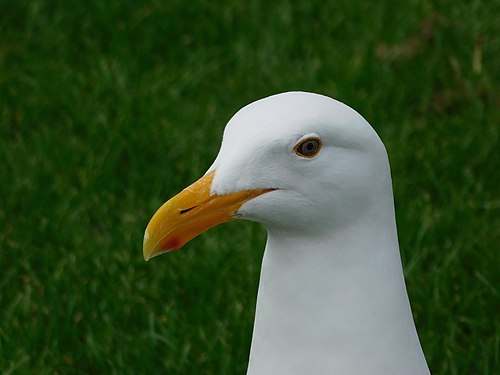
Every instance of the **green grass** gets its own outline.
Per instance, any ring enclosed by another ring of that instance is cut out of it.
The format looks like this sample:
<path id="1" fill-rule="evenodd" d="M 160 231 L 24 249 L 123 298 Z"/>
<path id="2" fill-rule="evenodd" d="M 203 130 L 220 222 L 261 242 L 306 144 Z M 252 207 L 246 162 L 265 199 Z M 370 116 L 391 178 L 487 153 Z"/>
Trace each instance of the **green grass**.
<path id="1" fill-rule="evenodd" d="M 83 1 L 1 0 L 0 13 L 0 374 L 245 374 L 264 238 L 264 230 L 253 223 L 235 222 L 214 229 L 192 241 L 182 251 L 147 263 L 142 260 L 142 235 L 149 218 L 162 202 L 202 175 L 216 155 L 225 123 L 240 106 L 273 93 L 297 89 L 324 93 L 344 101 L 362 113 L 385 140 L 392 164 L 401 250 L 415 319 L 430 368 L 436 374 L 492 374 L 500 368 L 499 179 L 500 57 L 500 4 L 496 1 L 333 1 L 276 1 L 264 7 L 264 2 L 236 0 L 223 2 L 190 1 Z"/>

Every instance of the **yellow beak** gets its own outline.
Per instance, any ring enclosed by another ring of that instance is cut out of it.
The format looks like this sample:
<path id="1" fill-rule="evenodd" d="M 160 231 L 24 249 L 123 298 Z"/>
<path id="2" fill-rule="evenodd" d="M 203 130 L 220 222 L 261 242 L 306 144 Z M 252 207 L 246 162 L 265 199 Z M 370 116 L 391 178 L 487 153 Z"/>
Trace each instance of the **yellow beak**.
<path id="1" fill-rule="evenodd" d="M 230 221 L 238 216 L 237 211 L 244 203 L 258 196 L 275 189 L 259 189 L 245 190 L 223 195 L 211 195 L 210 191 L 215 171 L 211 171 L 162 205 L 151 219 L 146 229 L 143 244 L 143 254 L 146 261 L 160 254 L 177 250 L 193 238 L 205 231 L 219 224 Z"/>

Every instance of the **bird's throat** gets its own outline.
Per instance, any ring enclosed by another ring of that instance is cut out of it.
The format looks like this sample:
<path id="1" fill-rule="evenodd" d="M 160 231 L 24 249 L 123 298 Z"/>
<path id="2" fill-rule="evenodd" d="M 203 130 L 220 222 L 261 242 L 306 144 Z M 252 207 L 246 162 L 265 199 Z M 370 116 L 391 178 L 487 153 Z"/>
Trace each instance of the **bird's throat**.
<path id="1" fill-rule="evenodd" d="M 403 367 L 411 363 L 421 370 L 418 374 L 428 373 L 427 367 L 414 325 L 403 277 L 394 223 L 391 228 L 364 227 L 362 233 L 355 233 L 356 229 L 333 235 L 313 238 L 296 237 L 290 233 L 274 233 L 270 231 L 262 266 L 248 375 L 263 374 L 405 374 Z"/>

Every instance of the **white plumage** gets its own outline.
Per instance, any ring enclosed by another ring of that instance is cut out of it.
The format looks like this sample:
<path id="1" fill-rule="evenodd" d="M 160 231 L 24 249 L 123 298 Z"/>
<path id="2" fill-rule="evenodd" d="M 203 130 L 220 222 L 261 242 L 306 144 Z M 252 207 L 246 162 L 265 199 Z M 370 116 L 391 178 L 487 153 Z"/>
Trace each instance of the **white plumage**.
<path id="1" fill-rule="evenodd" d="M 214 179 L 210 181 L 210 197 L 227 197 L 236 192 L 260 190 L 254 198 L 243 200 L 231 215 L 261 223 L 268 229 L 268 238 L 262 265 L 248 375 L 397 374 L 429 374 L 428 369 L 415 328 L 405 286 L 398 245 L 389 162 L 384 145 L 370 125 L 353 109 L 328 97 L 305 92 L 291 92 L 265 98 L 243 108 L 230 120 L 225 130 L 221 149 L 208 174 Z M 304 157 L 295 152 L 297 143 L 309 138 L 320 139 L 321 147 L 314 157 Z M 163 246 L 163 250 L 150 251 L 147 257 L 178 246 Z M 172 231 L 161 234 L 162 241 L 173 236 Z"/>

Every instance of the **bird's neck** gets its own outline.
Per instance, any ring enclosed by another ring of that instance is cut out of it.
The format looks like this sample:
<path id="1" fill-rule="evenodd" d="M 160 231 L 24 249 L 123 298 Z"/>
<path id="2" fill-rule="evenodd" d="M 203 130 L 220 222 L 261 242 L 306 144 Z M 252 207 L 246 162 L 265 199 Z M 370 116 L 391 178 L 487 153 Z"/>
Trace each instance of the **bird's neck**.
<path id="1" fill-rule="evenodd" d="M 248 375 L 280 374 L 429 374 L 414 325 L 402 270 L 393 214 L 390 218 L 367 217 L 335 233 L 297 236 L 292 232 L 270 230 L 263 261 L 258 296 Z"/>

